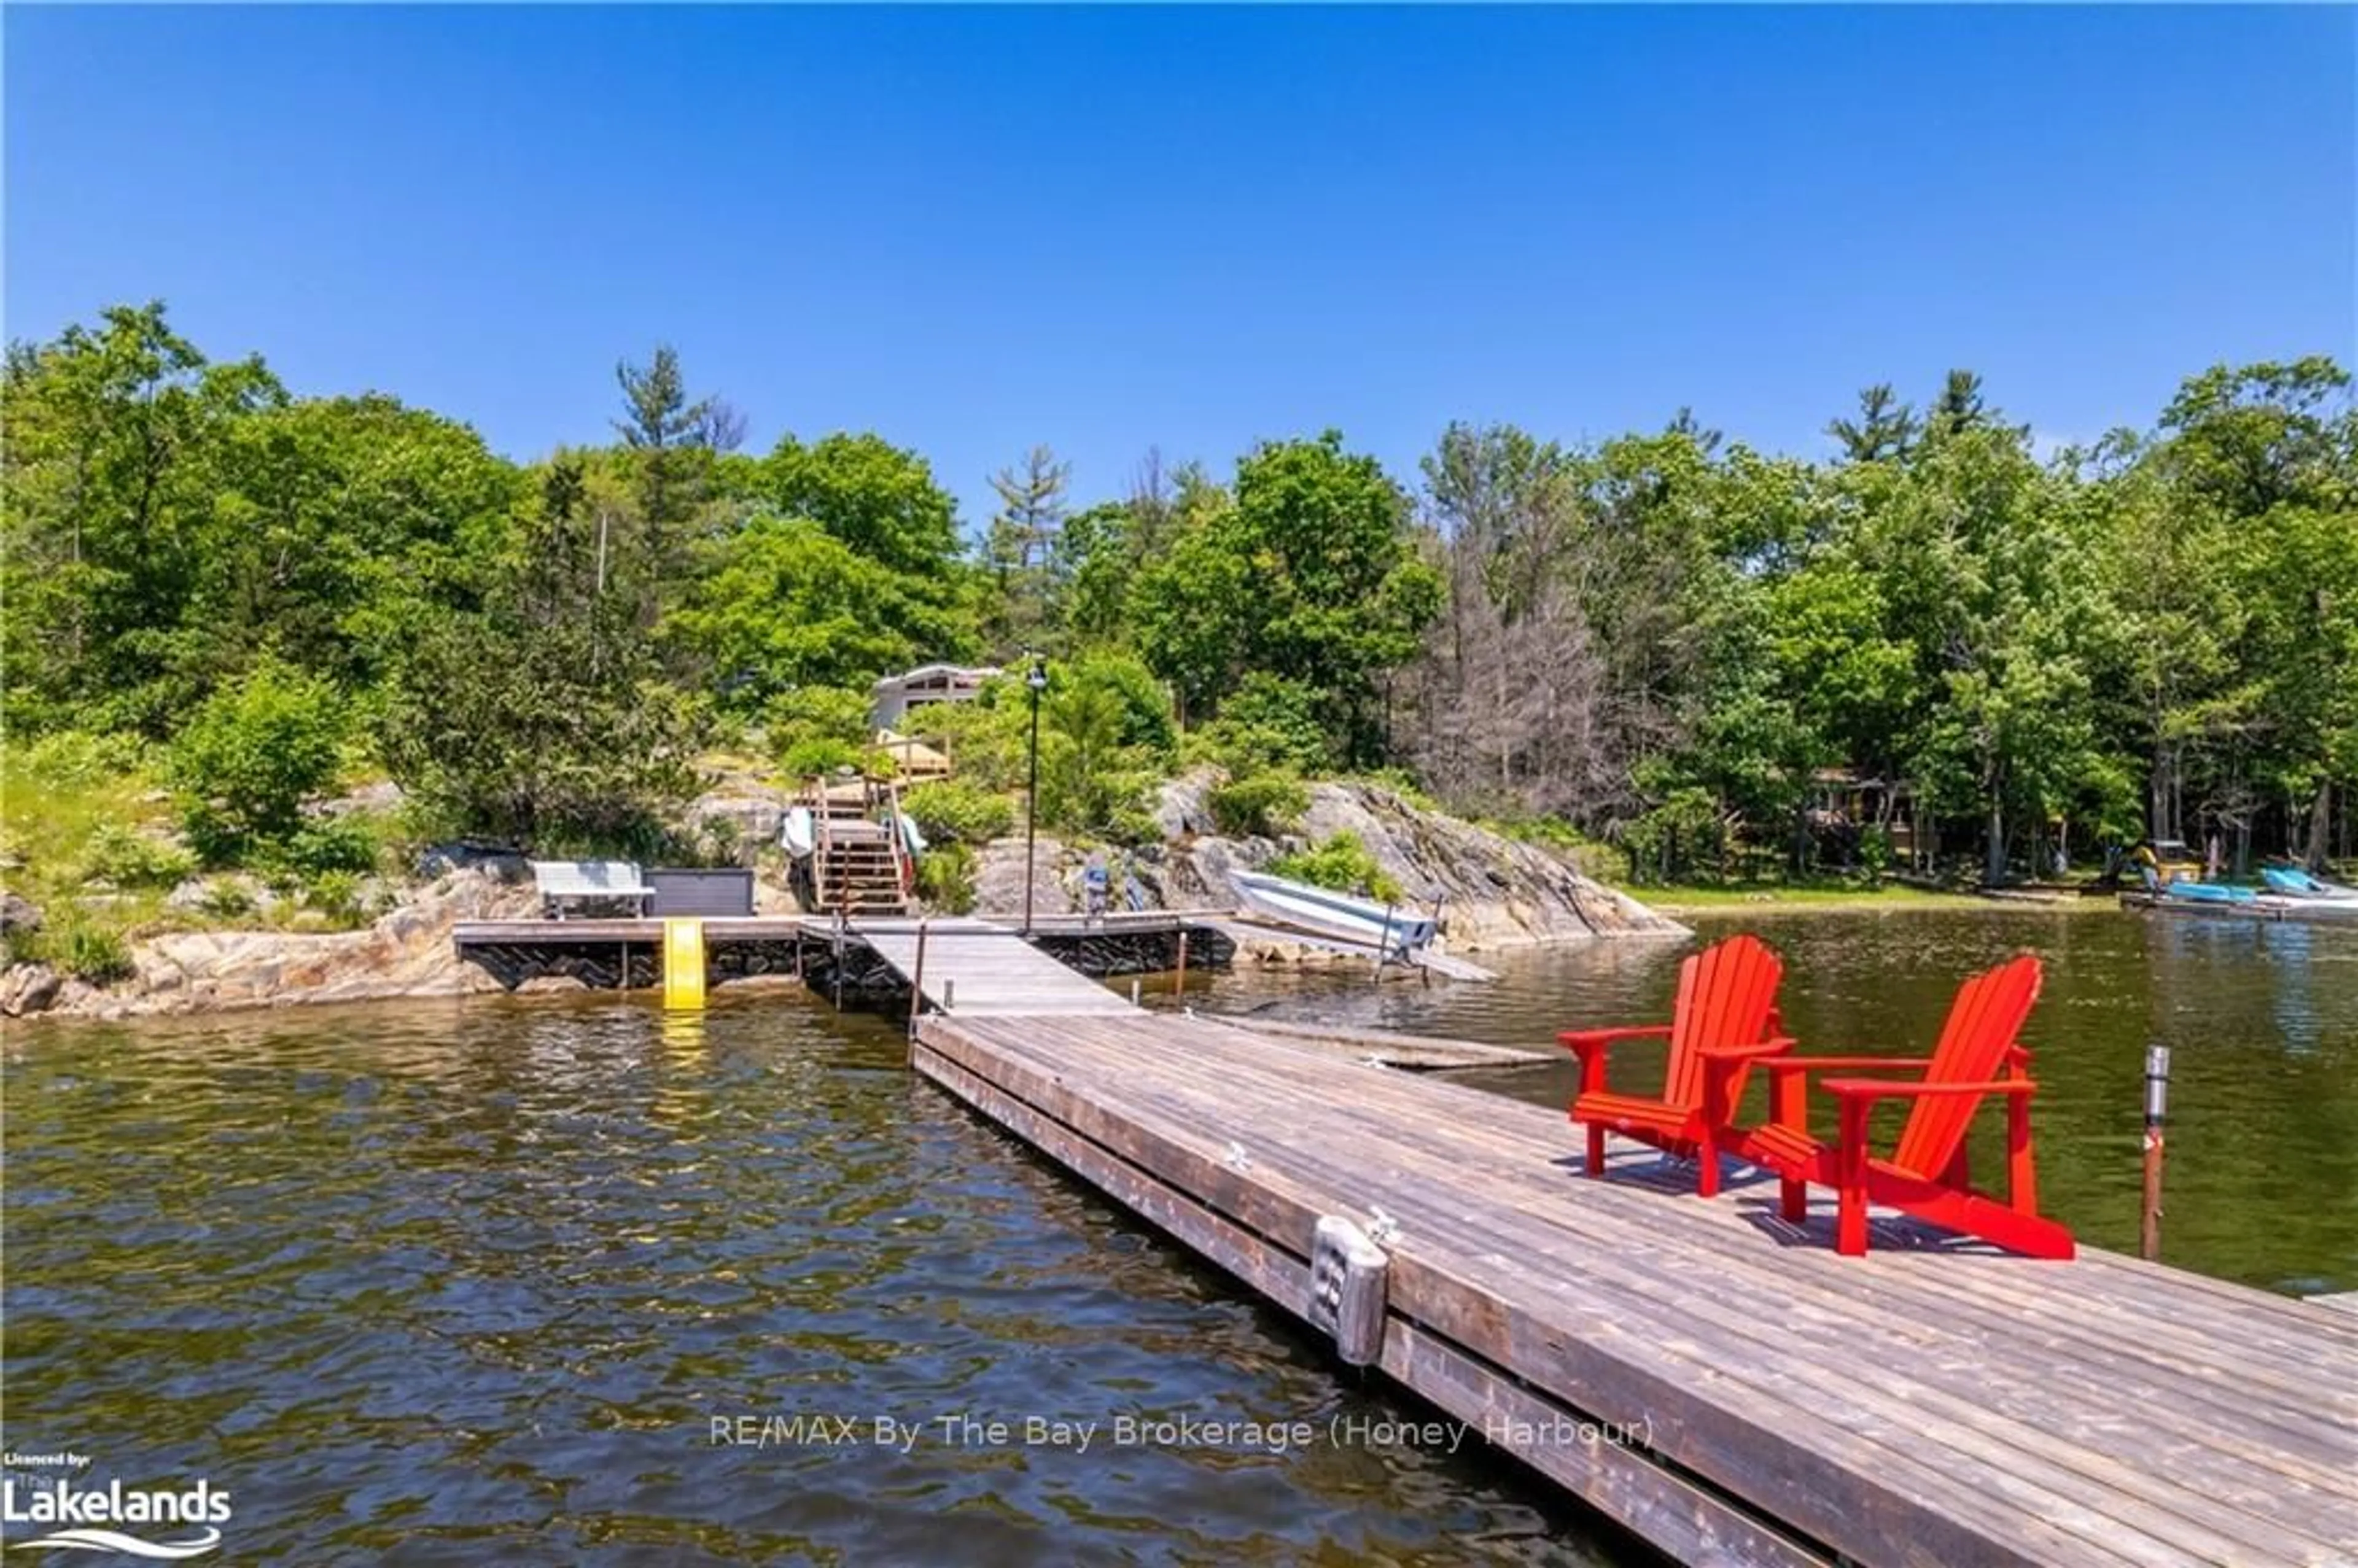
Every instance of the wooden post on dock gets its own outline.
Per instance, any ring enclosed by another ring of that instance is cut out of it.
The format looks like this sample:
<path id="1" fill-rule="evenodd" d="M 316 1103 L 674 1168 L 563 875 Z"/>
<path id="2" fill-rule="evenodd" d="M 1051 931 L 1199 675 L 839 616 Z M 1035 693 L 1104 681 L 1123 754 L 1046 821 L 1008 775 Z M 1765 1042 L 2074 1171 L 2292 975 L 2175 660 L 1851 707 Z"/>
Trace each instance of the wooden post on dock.
<path id="1" fill-rule="evenodd" d="M 833 1003 L 838 1011 L 842 1007 L 846 916 L 840 907 L 838 912 L 833 936 L 834 974 L 833 979 Z"/>
<path id="2" fill-rule="evenodd" d="M 1188 948 L 1188 932 L 1183 927 L 1178 934 L 1177 951 L 1176 989 L 1178 994 L 1184 1001 L 1186 977 Z"/>
<path id="3" fill-rule="evenodd" d="M 914 1041 L 923 1004 L 923 989 L 927 935 L 929 922 L 922 918 L 918 924 L 908 1019 L 908 1035 Z"/>
<path id="4" fill-rule="evenodd" d="M 2169 1073 L 2170 1048 L 2165 1044 L 2150 1044 L 2147 1054 L 2144 1136 L 2143 1141 L 2144 1174 L 2141 1213 L 2141 1256 L 2147 1260 L 2158 1260 L 2165 1122 Z"/>

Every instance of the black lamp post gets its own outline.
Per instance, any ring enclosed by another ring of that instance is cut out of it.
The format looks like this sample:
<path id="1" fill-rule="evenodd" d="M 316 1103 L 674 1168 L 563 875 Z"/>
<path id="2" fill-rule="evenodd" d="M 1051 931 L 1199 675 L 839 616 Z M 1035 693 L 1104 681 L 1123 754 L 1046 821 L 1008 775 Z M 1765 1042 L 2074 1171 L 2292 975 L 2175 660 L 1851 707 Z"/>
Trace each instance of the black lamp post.
<path id="1" fill-rule="evenodd" d="M 1040 701 L 1049 679 L 1044 659 L 1035 657 L 1025 679 L 1030 695 L 1029 779 L 1026 805 L 1026 873 L 1024 888 L 1023 932 L 1028 937 L 1033 927 L 1034 849 L 1036 827 L 1036 800 L 1038 778 L 1038 744 Z"/>

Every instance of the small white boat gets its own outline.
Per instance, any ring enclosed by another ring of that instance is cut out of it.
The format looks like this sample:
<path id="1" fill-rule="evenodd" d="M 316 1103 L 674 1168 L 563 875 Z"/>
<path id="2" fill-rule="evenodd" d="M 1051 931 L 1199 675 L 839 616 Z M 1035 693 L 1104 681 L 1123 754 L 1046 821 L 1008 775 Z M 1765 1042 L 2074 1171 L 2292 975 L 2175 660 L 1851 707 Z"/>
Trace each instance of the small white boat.
<path id="1" fill-rule="evenodd" d="M 1261 873 L 1237 872 L 1230 878 L 1246 910 L 1271 923 L 1343 940 L 1385 946 L 1393 951 L 1411 951 L 1428 946 L 1436 935 L 1436 921 L 1428 914 Z"/>
<path id="2" fill-rule="evenodd" d="M 789 809 L 784 815 L 780 834 L 781 845 L 792 858 L 799 860 L 812 855 L 816 846 L 816 831 L 814 816 L 809 808 L 798 806 Z"/>

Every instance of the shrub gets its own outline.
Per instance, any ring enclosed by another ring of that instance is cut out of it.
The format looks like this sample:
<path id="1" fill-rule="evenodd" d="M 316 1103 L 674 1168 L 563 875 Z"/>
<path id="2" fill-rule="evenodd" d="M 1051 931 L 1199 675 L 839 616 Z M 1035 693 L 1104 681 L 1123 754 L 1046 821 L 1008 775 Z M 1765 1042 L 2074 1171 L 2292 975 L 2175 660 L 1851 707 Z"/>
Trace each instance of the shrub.
<path id="1" fill-rule="evenodd" d="M 1160 843 L 1163 838 L 1161 823 L 1147 804 L 1142 792 L 1116 804 L 1105 823 L 1103 836 L 1111 843 L 1130 848 Z"/>
<path id="2" fill-rule="evenodd" d="M 267 848 L 264 856 L 271 869 L 304 881 L 336 873 L 360 874 L 373 871 L 378 864 L 381 840 L 378 825 L 367 817 L 353 815 L 308 819 L 281 844 Z"/>
<path id="3" fill-rule="evenodd" d="M 210 864 L 235 863 L 258 846 L 285 843 L 301 828 L 301 804 L 334 777 L 343 728 L 341 702 L 332 685 L 273 660 L 265 660 L 237 686 L 224 687 L 200 706 L 170 752 L 170 774 L 180 794 L 184 825 L 200 855 Z"/>
<path id="4" fill-rule="evenodd" d="M 1164 760 L 1174 752 L 1176 732 L 1170 693 L 1141 661 L 1129 654 L 1101 650 L 1051 668 L 1050 704 L 1069 694 L 1086 692 L 1102 696 L 1115 715 L 1112 738 L 1120 747 L 1144 747 Z"/>
<path id="5" fill-rule="evenodd" d="M 103 881 L 120 888 L 174 886 L 196 870 L 195 857 L 185 849 L 134 831 L 115 822 L 103 824 L 93 835 L 86 849 L 83 869 L 86 877 Z"/>
<path id="6" fill-rule="evenodd" d="M 1331 890 L 1367 896 L 1386 903 L 1399 902 L 1404 892 L 1398 881 L 1384 871 L 1357 834 L 1347 831 L 1338 833 L 1312 849 L 1279 857 L 1269 865 L 1272 874 Z"/>
<path id="7" fill-rule="evenodd" d="M 987 683 L 976 698 L 968 702 L 933 704 L 913 711 L 903 719 L 900 730 L 947 753 L 961 779 L 985 790 L 1013 789 L 1023 785 L 1028 763 L 1029 697 L 1020 678 L 1004 675 Z"/>
<path id="8" fill-rule="evenodd" d="M 917 785 L 902 796 L 903 811 L 915 821 L 929 844 L 979 844 L 1006 835 L 1013 829 L 1016 813 L 1011 800 L 960 781 L 944 781 Z"/>
<path id="9" fill-rule="evenodd" d="M 16 757 L 12 772 L 57 786 L 87 788 L 137 770 L 141 762 L 142 742 L 134 735 L 66 730 L 45 735 L 26 747 Z"/>
<path id="10" fill-rule="evenodd" d="M 791 777 L 798 780 L 822 774 L 832 774 L 848 768 L 859 773 L 866 771 L 871 761 L 869 750 L 860 744 L 834 738 L 809 737 L 787 746 L 781 755 L 781 768 Z"/>
<path id="11" fill-rule="evenodd" d="M 78 920 L 62 926 L 48 945 L 53 961 L 68 973 L 93 985 L 104 985 L 130 976 L 134 971 L 126 943 L 120 932 Z"/>
<path id="12" fill-rule="evenodd" d="M 1293 774 L 1272 770 L 1227 781 L 1209 791 L 1206 802 L 1217 827 L 1225 835 L 1271 837 L 1289 829 L 1309 806 L 1308 789 Z"/>
<path id="13" fill-rule="evenodd" d="M 1623 832 L 1622 846 L 1629 859 L 1631 881 L 1640 885 L 1669 881 L 1702 869 L 1723 870 L 1727 846 L 1726 822 L 1716 800 L 1706 789 L 1688 787 L 1672 791 L 1662 804 L 1628 823 Z"/>
<path id="14" fill-rule="evenodd" d="M 304 889 L 304 903 L 328 915 L 339 925 L 352 925 L 360 923 L 362 916 L 359 896 L 361 878 L 355 871 L 341 870 L 324 871 L 311 879 Z"/>
<path id="15" fill-rule="evenodd" d="M 251 891 L 240 881 L 216 881 L 208 884 L 201 898 L 200 906 L 204 913 L 217 919 L 235 920 L 253 915 L 256 907 L 256 902 Z"/>
<path id="16" fill-rule="evenodd" d="M 1859 838 L 1857 854 L 1858 861 L 1872 885 L 1879 885 L 1893 862 L 1893 851 L 1890 835 L 1885 827 L 1871 824 L 1862 830 Z"/>
<path id="17" fill-rule="evenodd" d="M 736 817 L 717 815 L 699 823 L 694 848 L 698 864 L 715 867 L 734 867 L 750 863 L 743 827 Z"/>
<path id="18" fill-rule="evenodd" d="M 915 883 L 918 894 L 930 910 L 954 914 L 970 914 L 976 903 L 976 855 L 963 844 L 952 843 L 928 849 L 917 860 Z"/>

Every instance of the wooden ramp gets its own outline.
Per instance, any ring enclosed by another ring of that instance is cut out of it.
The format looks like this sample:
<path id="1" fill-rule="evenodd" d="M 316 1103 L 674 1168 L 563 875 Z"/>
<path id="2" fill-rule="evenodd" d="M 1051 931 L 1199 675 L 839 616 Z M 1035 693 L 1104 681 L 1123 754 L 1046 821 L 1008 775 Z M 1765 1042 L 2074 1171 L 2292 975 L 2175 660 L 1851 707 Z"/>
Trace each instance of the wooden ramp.
<path id="1" fill-rule="evenodd" d="M 1125 1000 L 1033 946 L 1015 930 L 979 919 L 954 917 L 927 919 L 854 919 L 846 931 L 918 987 L 927 1005 L 962 1016 L 1131 1014 L 1136 1011 Z"/>
<path id="2" fill-rule="evenodd" d="M 2031 1262 L 1880 1218 L 1868 1258 L 1836 1257 L 1826 1203 L 1801 1227 L 1779 1220 L 1773 1182 L 1743 1183 L 1714 1201 L 1692 1196 L 1692 1170 L 1623 1152 L 1605 1181 L 1585 1178 L 1563 1115 L 1427 1077 L 1339 1064 L 1331 1053 L 1205 1021 L 1139 1012 L 1097 1018 L 974 1017 L 959 1011 L 919 1022 L 917 1070 L 1297 1316 L 1311 1317 L 1311 1236 L 1322 1215 L 1349 1217 L 1381 1239 L 1389 1299 L 1376 1363 L 1382 1371 L 1642 1537 L 1688 1562 L 1734 1563 L 2169 1565 L 2358 1563 L 2358 1317 L 2100 1251 L 2067 1263 Z"/>

